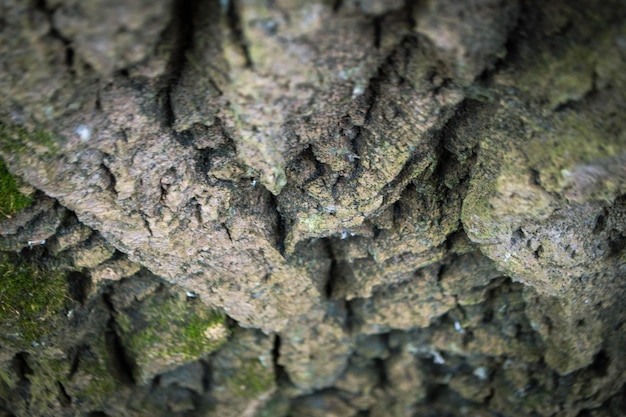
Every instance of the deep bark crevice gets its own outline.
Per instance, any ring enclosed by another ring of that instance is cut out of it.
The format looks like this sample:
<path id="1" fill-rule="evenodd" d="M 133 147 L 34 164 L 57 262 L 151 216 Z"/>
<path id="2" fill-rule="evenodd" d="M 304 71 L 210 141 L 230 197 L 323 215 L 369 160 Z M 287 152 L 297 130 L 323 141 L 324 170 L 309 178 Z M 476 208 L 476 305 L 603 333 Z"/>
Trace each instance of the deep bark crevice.
<path id="1" fill-rule="evenodd" d="M 384 359 L 380 358 L 374 358 L 373 361 L 373 365 L 376 372 L 378 381 L 377 386 L 384 389 L 393 381 L 389 381 L 386 365 Z"/>
<path id="2" fill-rule="evenodd" d="M 342 7 L 343 3 L 343 0 L 334 0 L 332 8 L 335 13 L 338 13 Z"/>
<path id="3" fill-rule="evenodd" d="M 244 30 L 242 26 L 242 21 L 239 12 L 240 7 L 237 0 L 228 0 L 227 20 L 234 40 L 239 47 L 244 57 L 246 68 L 253 70 L 254 68 L 254 64 L 251 57 L 248 46 L 248 42 L 246 38 Z"/>
<path id="4" fill-rule="evenodd" d="M 230 229 L 227 223 L 228 222 L 223 222 L 219 225 L 223 228 L 227 235 L 230 242 L 232 243 L 234 242 L 232 237 Z"/>
<path id="5" fill-rule="evenodd" d="M 70 368 L 67 375 L 68 380 L 71 380 L 75 376 L 79 369 L 81 364 L 81 357 L 83 357 L 91 354 L 90 351 L 90 347 L 85 344 L 81 344 L 83 345 L 74 346 L 68 350 L 68 357 L 70 360 Z"/>
<path id="6" fill-rule="evenodd" d="M 112 287 L 109 291 L 102 294 L 102 298 L 109 312 L 109 317 L 104 334 L 105 338 L 105 346 L 107 350 L 109 358 L 109 364 L 114 377 L 122 383 L 126 385 L 135 385 L 136 381 L 135 375 L 137 367 L 133 358 L 124 346 L 122 339 L 119 333 L 119 326 L 115 320 L 116 310 L 112 299 L 113 291 Z"/>
<path id="7" fill-rule="evenodd" d="M 83 306 L 85 305 L 91 292 L 93 288 L 93 283 L 89 275 L 83 273 L 78 271 L 73 271 L 68 274 L 67 278 L 68 284 L 68 292 L 72 298 Z"/>
<path id="8" fill-rule="evenodd" d="M 205 392 L 209 392 L 211 388 L 211 383 L 212 369 L 210 363 L 205 360 L 200 360 L 200 364 L 202 368 L 202 387 L 204 391 Z"/>
<path id="9" fill-rule="evenodd" d="M 350 335 L 354 337 L 358 335 L 355 333 L 356 325 L 358 320 L 357 315 L 355 312 L 354 301 L 359 300 L 355 298 L 355 299 L 345 301 L 344 306 L 345 304 L 345 317 L 344 326 L 348 335 Z"/>
<path id="10" fill-rule="evenodd" d="M 0 368 L 1 414 L 37 417 L 44 415 L 80 414 L 95 417 L 119 414 L 164 413 L 176 417 L 207 411 L 216 415 L 352 415 L 378 417 L 399 412 L 414 415 L 494 414 L 500 415 L 609 414 L 624 405 L 624 311 L 623 294 L 625 151 L 620 136 L 625 95 L 620 71 L 624 12 L 614 0 L 598 3 L 592 11 L 581 2 L 496 1 L 337 0 L 311 3 L 192 0 L 89 2 L 50 0 L 6 0 L 0 33 L 0 94 L 10 100 L 0 107 L 0 153 L 20 192 L 36 202 L 0 224 L 0 273 L 14 278 L 0 280 L 0 343 L 7 352 Z M 5 303 L 9 286 L 32 273 L 21 262 L 58 270 L 62 307 L 52 312 L 48 289 L 17 288 L 21 308 Z M 44 332 L 18 328 L 25 313 L 43 293 L 45 303 L 33 322 L 45 324 Z M 59 197 L 41 206 L 44 193 Z"/>
<path id="11" fill-rule="evenodd" d="M 61 382 L 57 381 L 58 392 L 58 396 L 57 397 L 60 404 L 63 408 L 70 407 L 72 404 L 72 399 L 68 394 L 64 386 Z"/>
<path id="12" fill-rule="evenodd" d="M 116 323 L 112 318 L 107 327 L 108 328 L 105 334 L 106 340 L 106 344 L 110 357 L 112 369 L 118 380 L 124 384 L 131 385 L 135 385 L 134 369 L 136 368 L 131 357 L 125 349 L 116 329 Z"/>
<path id="13" fill-rule="evenodd" d="M 185 130 L 181 131 L 174 131 L 174 136 L 176 139 L 182 146 L 187 147 L 193 147 L 195 142 L 194 132 L 191 130 Z"/>
<path id="14" fill-rule="evenodd" d="M 275 214 L 275 237 L 276 247 L 279 253 L 285 258 L 285 241 L 287 234 L 287 220 L 281 211 L 277 198 L 273 194 L 269 193 L 269 197 L 271 202 L 271 207 Z"/>
<path id="15" fill-rule="evenodd" d="M 374 32 L 373 39 L 373 44 L 376 49 L 379 49 L 381 45 L 382 27 L 383 21 L 383 17 L 375 17 L 373 23 Z"/>
<path id="16" fill-rule="evenodd" d="M 280 352 L 282 340 L 280 335 L 276 334 L 274 337 L 274 342 L 272 350 L 272 361 L 274 369 L 274 379 L 276 386 L 280 388 L 285 387 L 292 387 L 293 383 L 290 378 L 288 373 L 284 365 L 280 364 Z"/>
<path id="17" fill-rule="evenodd" d="M 117 186 L 116 178 L 111 170 L 107 164 L 107 157 L 106 155 L 100 167 L 101 171 L 103 172 L 104 178 L 103 180 L 107 183 L 106 190 L 110 192 L 116 199 L 118 195 L 116 186 Z"/>
<path id="18" fill-rule="evenodd" d="M 175 115 L 172 104 L 172 91 L 175 87 L 187 63 L 187 53 L 192 50 L 193 46 L 194 20 L 194 14 L 197 12 L 199 0 L 176 0 L 172 2 L 171 20 L 168 32 L 169 40 L 172 45 L 166 66 L 166 72 L 159 82 L 160 86 L 159 101 L 161 102 L 164 125 L 171 130 L 175 122 Z"/>
<path id="19" fill-rule="evenodd" d="M 330 260 L 330 264 L 326 280 L 324 284 L 324 291 L 323 293 L 326 299 L 333 299 L 333 291 L 339 277 L 337 267 L 337 260 L 335 256 L 332 243 L 330 239 L 325 239 L 325 246 L 328 256 Z"/>
<path id="20" fill-rule="evenodd" d="M 58 40 L 63 44 L 65 51 L 64 62 L 68 72 L 72 77 L 76 76 L 75 59 L 75 51 L 72 45 L 72 40 L 65 37 L 61 33 L 54 25 L 53 14 L 55 9 L 51 9 L 46 0 L 35 0 L 34 5 L 35 9 L 38 10 L 45 15 L 50 27 L 49 35 L 54 39 Z"/>
<path id="21" fill-rule="evenodd" d="M 319 161 L 315 155 L 314 145 L 307 145 L 303 151 L 295 158 L 292 159 L 287 166 L 287 171 L 290 177 L 294 177 L 293 180 L 288 183 L 296 183 L 301 187 L 323 176 L 327 171 L 325 164 Z M 315 172 L 310 176 L 306 178 L 302 178 L 298 176 L 300 169 L 299 165 L 304 163 L 311 163 L 315 165 Z"/>
<path id="22" fill-rule="evenodd" d="M 104 412 L 100 411 L 92 411 L 87 414 L 87 417 L 109 417 L 109 415 Z"/>
<path id="23" fill-rule="evenodd" d="M 346 155 L 346 158 L 351 166 L 351 172 L 348 178 L 350 182 L 356 180 L 363 170 L 361 160 L 361 155 L 366 153 L 366 146 L 364 138 L 361 134 L 361 127 L 353 124 L 351 120 L 347 119 L 347 125 L 344 129 L 344 133 L 350 141 L 351 148 L 351 152 Z"/>
<path id="24" fill-rule="evenodd" d="M 146 213 L 140 212 L 140 215 L 143 221 L 143 224 L 146 229 L 150 235 L 150 236 L 154 236 L 154 233 L 150 224 L 149 220 L 150 216 L 149 217 Z"/>
<path id="25" fill-rule="evenodd" d="M 30 384 L 28 377 L 34 373 L 28 362 L 30 354 L 26 352 L 20 352 L 13 356 L 11 363 L 14 372 L 18 378 L 23 389 L 27 389 Z"/>

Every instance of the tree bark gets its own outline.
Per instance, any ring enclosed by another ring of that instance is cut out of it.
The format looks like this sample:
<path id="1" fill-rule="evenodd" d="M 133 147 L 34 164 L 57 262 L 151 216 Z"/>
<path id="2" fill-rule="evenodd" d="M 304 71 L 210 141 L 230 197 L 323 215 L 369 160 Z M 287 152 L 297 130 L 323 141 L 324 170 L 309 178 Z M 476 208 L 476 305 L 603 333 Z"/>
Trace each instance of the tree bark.
<path id="1" fill-rule="evenodd" d="M 410 416 L 414 415 L 611 416 L 625 408 L 625 329 L 626 121 L 626 4 L 620 0 L 596 2 L 518 0 L 339 1 L 165 0 L 149 1 L 3 0 L 0 16 L 0 155 L 17 183 L 2 193 L 28 194 L 34 203 L 18 212 L 1 212 L 2 321 L 0 339 L 0 416 L 143 415 L 191 416 Z"/>

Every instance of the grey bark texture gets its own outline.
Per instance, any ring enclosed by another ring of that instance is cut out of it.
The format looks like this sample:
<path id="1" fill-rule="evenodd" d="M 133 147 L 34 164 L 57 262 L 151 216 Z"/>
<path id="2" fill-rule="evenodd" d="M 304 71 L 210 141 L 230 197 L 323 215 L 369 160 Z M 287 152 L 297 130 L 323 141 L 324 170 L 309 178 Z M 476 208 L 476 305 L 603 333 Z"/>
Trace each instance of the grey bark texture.
<path id="1" fill-rule="evenodd" d="M 403 1 L 107 0 L 0 0 L 0 155 L 18 188 L 34 202 L 18 213 L 0 213 L 0 416 L 351 416 L 533 416 L 586 417 L 616 416 L 626 409 L 626 118 L 626 5 L 625 1 L 445 0 Z"/>

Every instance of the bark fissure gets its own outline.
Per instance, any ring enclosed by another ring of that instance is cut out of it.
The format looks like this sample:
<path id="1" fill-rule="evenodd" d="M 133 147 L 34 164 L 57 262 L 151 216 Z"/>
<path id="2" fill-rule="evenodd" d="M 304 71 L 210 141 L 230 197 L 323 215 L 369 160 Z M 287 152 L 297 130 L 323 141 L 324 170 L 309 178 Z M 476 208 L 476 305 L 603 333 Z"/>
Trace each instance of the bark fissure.
<path id="1" fill-rule="evenodd" d="M 72 41 L 63 35 L 55 26 L 53 17 L 54 9 L 50 9 L 46 0 L 38 0 L 34 2 L 35 8 L 45 15 L 50 28 L 49 35 L 63 44 L 65 51 L 64 63 L 70 76 L 76 76 L 75 59 L 75 52 L 72 46 Z"/>
<path id="2" fill-rule="evenodd" d="M 144 228 L 147 230 L 150 235 L 150 236 L 154 236 L 154 233 L 150 224 L 149 220 L 150 216 L 145 213 L 141 212 L 140 215 L 142 219 Z"/>
<path id="3" fill-rule="evenodd" d="M 230 229 L 225 221 L 219 225 L 222 227 L 226 233 L 230 242 L 232 243 L 234 242 L 233 239 Z"/>
<path id="4" fill-rule="evenodd" d="M 333 299 L 333 292 L 338 279 L 340 279 L 337 262 L 337 260 L 334 253 L 332 240 L 326 238 L 324 243 L 328 257 L 330 261 L 330 264 L 327 277 L 324 284 L 324 296 L 328 299 Z"/>
<path id="5" fill-rule="evenodd" d="M 166 128 L 172 129 L 175 122 L 175 114 L 172 104 L 172 92 L 178 82 L 183 70 L 188 63 L 187 59 L 187 55 L 193 48 L 194 15 L 197 11 L 199 2 L 196 0 L 173 0 L 172 5 L 169 40 L 172 44 L 166 67 L 166 71 L 159 82 L 161 85 L 159 94 Z"/>
<path id="6" fill-rule="evenodd" d="M 13 370 L 16 374 L 19 379 L 23 390 L 27 391 L 30 383 L 28 377 L 29 375 L 33 375 L 33 370 L 28 363 L 29 353 L 25 352 L 18 352 L 12 359 L 11 363 Z"/>
<path id="7" fill-rule="evenodd" d="M 246 38 L 239 12 L 240 8 L 238 4 L 238 0 L 228 0 L 227 20 L 234 40 L 240 49 L 245 59 L 245 66 L 249 69 L 254 70 L 254 65 L 248 47 L 248 41 Z"/>
<path id="8" fill-rule="evenodd" d="M 66 407 L 70 407 L 72 404 L 72 399 L 68 394 L 64 386 L 61 382 L 57 381 L 58 391 L 58 400 L 61 406 L 65 408 Z"/>
<path id="9" fill-rule="evenodd" d="M 281 338 L 278 334 L 274 336 L 274 341 L 271 353 L 272 355 L 272 363 L 274 371 L 274 376 L 275 384 L 279 387 L 288 386 L 292 386 L 293 384 L 290 379 L 289 375 L 281 361 L 280 354 L 281 356 L 281 348 L 282 342 Z"/>
<path id="10" fill-rule="evenodd" d="M 279 253 L 285 258 L 285 241 L 287 233 L 287 221 L 286 217 L 282 213 L 278 201 L 274 195 L 270 193 L 269 195 L 271 203 L 271 207 L 275 214 L 275 225 L 276 247 Z"/>
<path id="11" fill-rule="evenodd" d="M 373 39 L 373 43 L 375 48 L 380 48 L 381 44 L 381 35 L 382 29 L 381 25 L 383 24 L 383 18 L 381 17 L 375 17 L 373 23 L 374 32 Z"/>
<path id="12" fill-rule="evenodd" d="M 12 278 L 0 280 L 0 342 L 6 362 L 0 361 L 2 408 L 14 416 L 116 414 L 253 416 L 322 415 L 446 415 L 491 413 L 510 417 L 589 413 L 610 415 L 622 405 L 624 378 L 624 230 L 626 186 L 624 132 L 623 21 L 625 10 L 612 0 L 601 1 L 590 10 L 579 1 L 563 2 L 477 0 L 473 2 L 388 0 L 289 2 L 139 0 L 131 2 L 5 1 L 0 34 L 0 94 L 11 99 L 0 105 L 0 153 L 8 169 L 0 175 L 0 203 L 13 199 L 4 189 L 31 197 L 34 205 L 0 218 L 0 275 Z M 60 273 L 62 309 L 52 310 L 54 289 L 36 286 L 54 279 L 19 281 L 33 273 L 21 258 Z M 43 327 L 35 332 L 22 322 L 31 309 Z M 34 301 L 44 293 L 43 307 Z"/>
<path id="13" fill-rule="evenodd" d="M 343 0 L 335 0 L 333 3 L 333 4 L 332 8 L 335 13 L 339 12 L 342 7 L 343 3 Z"/>
<path id="14" fill-rule="evenodd" d="M 106 155 L 100 167 L 104 175 L 103 179 L 106 185 L 106 190 L 108 191 L 116 198 L 118 197 L 118 193 L 116 187 L 116 180 L 114 175 L 111 170 L 107 164 L 107 158 Z"/>
<path id="15" fill-rule="evenodd" d="M 133 358 L 123 344 L 122 339 L 119 333 L 120 330 L 115 318 L 116 310 L 112 298 L 112 293 L 106 293 L 101 296 L 109 312 L 109 319 L 106 326 L 105 335 L 105 344 L 109 357 L 109 362 L 115 377 L 123 384 L 132 385 L 136 383 L 135 373 L 136 365 Z"/>

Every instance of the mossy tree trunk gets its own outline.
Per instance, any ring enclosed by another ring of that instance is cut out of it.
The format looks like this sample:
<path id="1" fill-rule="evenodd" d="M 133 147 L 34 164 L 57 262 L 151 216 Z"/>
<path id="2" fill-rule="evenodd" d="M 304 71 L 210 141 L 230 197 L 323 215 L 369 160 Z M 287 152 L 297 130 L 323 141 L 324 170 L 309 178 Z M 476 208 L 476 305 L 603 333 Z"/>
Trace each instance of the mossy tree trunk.
<path id="1" fill-rule="evenodd" d="M 0 415 L 337 416 L 485 415 L 605 416 L 623 408 L 625 403 L 626 165 L 626 4 L 622 1 L 583 2 L 518 0 L 339 1 L 169 0 L 146 1 L 5 0 L 0 6 L 0 154 L 9 170 L 2 170 L 2 198 L 12 202 L 0 210 L 1 251 Z"/>

